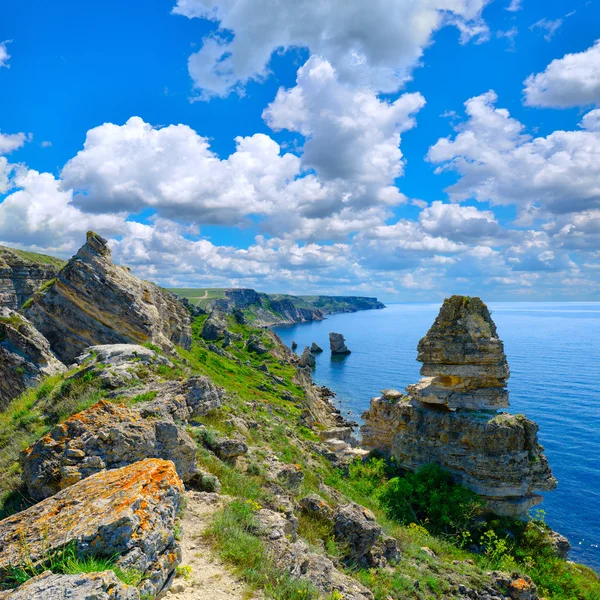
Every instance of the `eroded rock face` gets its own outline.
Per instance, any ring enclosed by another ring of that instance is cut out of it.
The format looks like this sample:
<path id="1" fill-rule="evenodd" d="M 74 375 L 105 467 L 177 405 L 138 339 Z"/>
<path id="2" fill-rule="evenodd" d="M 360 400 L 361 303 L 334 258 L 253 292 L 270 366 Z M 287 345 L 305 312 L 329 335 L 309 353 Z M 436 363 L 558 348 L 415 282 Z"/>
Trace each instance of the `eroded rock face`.
<path id="1" fill-rule="evenodd" d="M 7 307 L 0 307 L 0 410 L 4 409 L 11 400 L 19 395 L 29 387 L 38 384 L 43 377 L 59 373 L 67 369 L 53 353 L 48 342 L 27 319 Z"/>
<path id="2" fill-rule="evenodd" d="M 72 575 L 54 574 L 49 571 L 35 577 L 14 590 L 0 593 L 0 600 L 140 600 L 140 594 L 137 588 L 126 585 L 118 579 L 112 571 Z"/>
<path id="3" fill-rule="evenodd" d="M 408 393 L 414 398 L 430 404 L 439 404 L 454 408 L 481 410 L 505 408 L 509 405 L 508 394 L 504 386 L 510 374 L 502 342 L 498 337 L 495 325 L 486 306 L 480 299 L 461 296 L 454 296 L 445 301 L 433 325 L 419 343 L 417 360 L 423 363 L 421 374 L 425 376 L 419 383 L 407 387 Z"/>
<path id="4" fill-rule="evenodd" d="M 129 466 L 96 474 L 23 511 L 0 522 L 0 580 L 10 565 L 17 568 L 29 560 L 36 563 L 58 548 L 74 542 L 78 553 L 83 556 L 89 554 L 118 557 L 117 566 L 126 569 L 136 569 L 145 577 L 138 587 L 140 594 L 154 598 L 168 583 L 180 561 L 180 546 L 174 535 L 176 517 L 183 501 L 183 485 L 172 462 L 159 459 L 147 459 Z"/>
<path id="5" fill-rule="evenodd" d="M 24 481 L 31 496 L 37 500 L 42 500 L 79 481 L 102 471 L 119 468 L 151 457 L 172 460 L 179 476 L 185 481 L 192 479 L 198 472 L 196 464 L 196 445 L 184 429 L 169 419 L 144 419 L 136 410 L 101 401 L 88 409 L 73 416 L 53 428 L 51 432 L 20 454 Z"/>
<path id="6" fill-rule="evenodd" d="M 41 293 L 36 294 L 30 307 L 25 309 L 25 314 L 42 334 L 49 340 L 52 350 L 63 362 L 70 364 L 87 347 L 96 345 L 129 343 L 140 344 L 151 342 L 169 352 L 174 351 L 174 343 L 188 349 L 191 343 L 190 314 L 177 298 L 154 284 L 137 279 L 125 267 L 117 266 L 112 263 L 110 250 L 105 239 L 89 231 L 86 243 L 58 274 L 54 283 Z"/>
<path id="7" fill-rule="evenodd" d="M 351 352 L 346 345 L 344 336 L 340 333 L 331 332 L 329 335 L 331 353 L 334 355 L 341 355 L 350 354 Z"/>
<path id="8" fill-rule="evenodd" d="M 452 473 L 457 481 L 483 497 L 489 509 L 498 514 L 517 517 L 542 500 L 535 492 L 552 490 L 557 485 L 537 438 L 538 426 L 524 416 L 496 412 L 497 408 L 508 406 L 508 393 L 504 387 L 509 371 L 502 344 L 488 310 L 480 299 L 455 296 L 445 301 L 433 325 L 418 346 L 418 359 L 424 363 L 420 373 L 427 376 L 418 383 L 407 387 L 408 397 L 386 390 L 383 396 L 372 400 L 370 409 L 363 414 L 365 424 L 361 429 L 364 446 L 393 454 L 401 466 L 413 471 L 429 463 L 437 463 Z"/>
<path id="9" fill-rule="evenodd" d="M 5 307 L 17 310 L 37 291 L 48 281 L 55 277 L 62 266 L 62 260 L 32 253 L 25 253 L 9 248 L 0 246 L 0 307 Z"/>

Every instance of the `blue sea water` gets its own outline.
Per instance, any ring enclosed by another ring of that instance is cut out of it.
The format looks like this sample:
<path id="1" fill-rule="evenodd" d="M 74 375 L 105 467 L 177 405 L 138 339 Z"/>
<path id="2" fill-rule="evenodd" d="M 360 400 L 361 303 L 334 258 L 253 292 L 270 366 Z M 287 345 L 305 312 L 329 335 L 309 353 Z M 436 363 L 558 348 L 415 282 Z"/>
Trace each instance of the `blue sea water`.
<path id="1" fill-rule="evenodd" d="M 539 437 L 559 484 L 555 491 L 545 494 L 542 506 L 549 525 L 569 538 L 574 547 L 569 558 L 600 570 L 600 303 L 497 303 L 489 305 L 505 348 L 511 371 L 508 387 L 510 392 L 511 412 L 525 414 L 540 425 Z M 403 389 L 408 384 L 418 381 L 420 364 L 416 362 L 416 345 L 433 322 L 440 304 L 391 304 L 385 309 L 329 316 L 325 321 L 274 328 L 286 344 L 298 342 L 298 352 L 315 340 L 325 351 L 316 358 L 314 381 L 335 391 L 343 414 L 358 421 L 372 398 L 385 388 Z M 331 358 L 327 334 L 332 331 L 344 333 L 352 354 L 342 358 Z"/>

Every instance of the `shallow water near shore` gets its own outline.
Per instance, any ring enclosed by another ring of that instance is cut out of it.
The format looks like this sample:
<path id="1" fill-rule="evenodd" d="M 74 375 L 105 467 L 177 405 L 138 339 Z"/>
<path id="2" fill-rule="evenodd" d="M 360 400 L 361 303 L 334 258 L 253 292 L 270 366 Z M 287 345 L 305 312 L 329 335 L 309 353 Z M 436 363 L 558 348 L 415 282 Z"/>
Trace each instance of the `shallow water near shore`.
<path id="1" fill-rule="evenodd" d="M 600 570 L 600 384 L 600 303 L 490 303 L 489 307 L 505 347 L 511 372 L 508 384 L 512 412 L 525 414 L 540 425 L 539 437 L 559 484 L 556 490 L 544 495 L 543 507 L 549 525 L 569 538 L 574 547 L 569 558 Z M 274 328 L 286 344 L 298 343 L 298 352 L 315 340 L 325 351 L 316 357 L 315 382 L 330 387 L 335 393 L 343 415 L 359 422 L 361 413 L 368 407 L 370 399 L 386 388 L 404 389 L 406 385 L 418 381 L 420 364 L 416 362 L 416 346 L 437 315 L 440 304 L 391 304 L 385 309 L 330 316 L 324 321 Z M 329 352 L 328 334 L 331 330 L 343 333 L 352 352 L 349 356 L 332 358 Z"/>

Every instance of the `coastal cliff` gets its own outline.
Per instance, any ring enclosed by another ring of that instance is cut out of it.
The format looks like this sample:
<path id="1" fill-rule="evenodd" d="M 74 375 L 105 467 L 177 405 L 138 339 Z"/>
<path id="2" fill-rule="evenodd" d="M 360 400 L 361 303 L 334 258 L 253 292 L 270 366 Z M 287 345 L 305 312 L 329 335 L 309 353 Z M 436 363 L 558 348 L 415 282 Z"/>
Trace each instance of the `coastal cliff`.
<path id="1" fill-rule="evenodd" d="M 60 269 L 64 266 L 65 262 L 57 258 L 0 246 L 0 307 L 5 307 L 15 310 L 19 309 L 31 296 L 49 281 L 55 277 Z"/>
<path id="2" fill-rule="evenodd" d="M 592 599 L 600 592 L 600 582 L 593 570 L 565 561 L 569 543 L 539 520 L 517 521 L 483 514 L 477 496 L 457 482 L 458 473 L 414 465 L 414 475 L 399 471 L 396 464 L 359 447 L 352 428 L 331 401 L 334 392 L 313 384 L 310 368 L 271 331 L 252 324 L 254 301 L 230 312 L 217 304 L 202 313 L 112 264 L 106 242 L 91 232 L 84 246 L 57 277 L 59 283 L 37 293 L 25 311 L 32 316 L 54 344 L 21 315 L 5 310 L 5 335 L 15 356 L 25 348 L 31 365 L 51 363 L 54 348 L 70 359 L 53 373 L 26 380 L 28 387 L 0 410 L 0 600 L 56 600 L 198 598 L 281 600 L 540 600 Z M 496 404 L 508 375 L 503 350 L 484 314 L 483 320 L 467 318 L 471 341 L 457 330 L 444 338 L 445 325 L 421 348 L 430 378 L 424 399 L 434 387 L 435 403 L 422 408 L 424 420 L 439 414 L 468 419 L 482 413 L 499 425 L 490 436 L 484 422 L 447 423 L 430 449 L 433 463 L 444 449 L 450 454 L 470 436 L 472 448 L 461 455 L 489 472 L 473 471 L 483 482 L 495 487 L 494 470 L 479 454 L 481 437 L 489 439 L 488 453 L 531 448 L 528 486 L 550 479 L 536 441 L 536 426 L 516 416 L 520 429 L 505 424 L 506 415 L 460 408 L 459 388 L 472 402 Z M 402 426 L 404 396 L 388 389 L 374 436 L 400 456 L 399 432 L 390 433 L 389 421 Z M 461 347 L 479 368 L 466 373 L 455 357 Z M 425 438 L 439 422 L 420 427 Z M 439 387 L 453 391 L 445 403 Z M 462 339 L 450 354 L 444 353 L 458 338 Z M 448 359 L 463 372 L 450 371 Z M 444 363 L 443 374 L 431 370 Z"/>
<path id="3" fill-rule="evenodd" d="M 215 309 L 231 315 L 236 310 L 243 311 L 246 319 L 255 326 L 263 327 L 323 320 L 328 314 L 349 313 L 364 310 L 382 309 L 386 306 L 375 298 L 352 296 L 297 296 L 282 294 L 269 294 L 246 288 L 215 289 L 202 290 L 190 289 L 172 289 L 175 293 L 203 312 L 211 312 Z"/>
<path id="4" fill-rule="evenodd" d="M 407 397 L 382 397 L 373 399 L 369 410 L 364 413 L 363 444 L 392 454 L 402 467 L 414 471 L 430 463 L 439 464 L 453 474 L 456 480 L 485 499 L 490 510 L 500 515 L 521 516 L 542 500 L 536 491 L 552 491 L 557 485 L 537 437 L 538 425 L 524 416 L 496 412 L 510 405 L 505 385 L 510 374 L 503 346 L 486 305 L 478 298 L 454 296 L 445 301 L 433 325 L 418 345 L 418 360 L 423 363 L 420 373 L 425 376 L 416 384 L 407 386 Z"/>

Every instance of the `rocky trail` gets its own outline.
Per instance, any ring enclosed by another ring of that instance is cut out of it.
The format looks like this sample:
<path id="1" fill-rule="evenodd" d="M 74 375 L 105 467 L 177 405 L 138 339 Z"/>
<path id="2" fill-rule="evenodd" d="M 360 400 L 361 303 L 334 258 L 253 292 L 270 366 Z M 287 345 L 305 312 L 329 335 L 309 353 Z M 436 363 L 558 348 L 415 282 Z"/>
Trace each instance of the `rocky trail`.
<path id="1" fill-rule="evenodd" d="M 223 504 L 225 497 L 215 493 L 190 491 L 185 494 L 185 512 L 181 525 L 183 533 L 181 544 L 183 574 L 176 579 L 165 597 L 181 600 L 260 600 L 258 595 L 248 595 L 244 582 L 234 576 L 223 562 L 217 558 L 204 536 L 214 514 Z"/>

